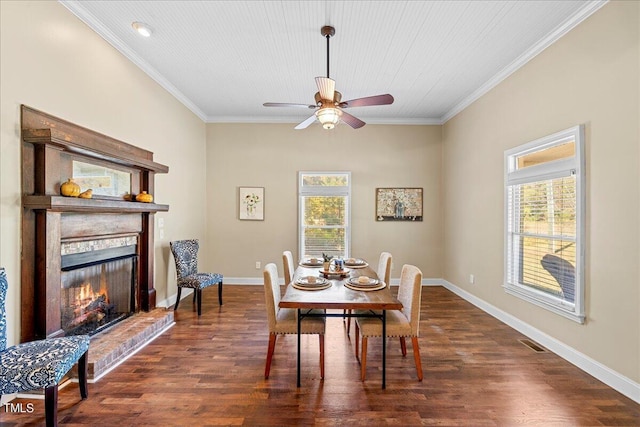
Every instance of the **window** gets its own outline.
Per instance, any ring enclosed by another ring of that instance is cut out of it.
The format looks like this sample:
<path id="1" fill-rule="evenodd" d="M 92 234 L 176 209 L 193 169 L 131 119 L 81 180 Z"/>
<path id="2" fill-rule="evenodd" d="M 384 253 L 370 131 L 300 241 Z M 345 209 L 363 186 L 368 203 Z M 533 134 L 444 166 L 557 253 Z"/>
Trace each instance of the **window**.
<path id="1" fill-rule="evenodd" d="M 299 172 L 298 188 L 299 200 L 299 253 L 301 257 L 307 256 L 315 256 L 320 257 L 323 253 L 348 258 L 350 249 L 350 199 L 351 177 L 350 172 Z"/>
<path id="2" fill-rule="evenodd" d="M 505 256 L 505 291 L 578 322 L 584 323 L 583 245 L 584 225 L 584 179 L 583 126 L 578 126 L 505 151 Z"/>

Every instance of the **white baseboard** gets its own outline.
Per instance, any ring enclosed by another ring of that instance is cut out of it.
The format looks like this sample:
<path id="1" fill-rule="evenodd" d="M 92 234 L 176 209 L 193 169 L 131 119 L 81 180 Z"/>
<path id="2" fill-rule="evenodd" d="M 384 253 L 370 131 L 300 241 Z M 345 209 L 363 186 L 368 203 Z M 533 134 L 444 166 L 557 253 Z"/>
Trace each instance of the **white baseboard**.
<path id="1" fill-rule="evenodd" d="M 499 320 L 535 341 L 559 356 L 636 402 L 640 404 L 640 384 L 639 384 L 584 354 L 513 316 L 503 311 L 470 293 L 443 279 L 436 279 L 442 286 Z"/>

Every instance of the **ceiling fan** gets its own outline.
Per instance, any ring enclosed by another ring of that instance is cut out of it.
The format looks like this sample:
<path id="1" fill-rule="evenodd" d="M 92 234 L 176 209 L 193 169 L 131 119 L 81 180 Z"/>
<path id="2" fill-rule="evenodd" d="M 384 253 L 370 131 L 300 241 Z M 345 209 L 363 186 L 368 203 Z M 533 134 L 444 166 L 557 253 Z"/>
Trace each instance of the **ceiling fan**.
<path id="1" fill-rule="evenodd" d="M 294 129 L 298 130 L 306 128 L 317 119 L 322 125 L 324 129 L 332 129 L 341 121 L 356 129 L 363 127 L 365 122 L 344 111 L 345 108 L 354 107 L 382 105 L 392 104 L 394 100 L 393 96 L 389 94 L 379 95 L 360 98 L 345 101 L 341 101 L 342 94 L 335 90 L 335 81 L 329 77 L 329 40 L 335 33 L 334 27 L 328 26 L 323 26 L 320 33 L 326 38 L 327 44 L 327 77 L 315 77 L 315 80 L 319 91 L 315 94 L 315 104 L 311 105 L 291 103 L 277 103 L 269 102 L 262 104 L 266 107 L 300 107 L 316 110 L 313 115 L 297 125 Z"/>

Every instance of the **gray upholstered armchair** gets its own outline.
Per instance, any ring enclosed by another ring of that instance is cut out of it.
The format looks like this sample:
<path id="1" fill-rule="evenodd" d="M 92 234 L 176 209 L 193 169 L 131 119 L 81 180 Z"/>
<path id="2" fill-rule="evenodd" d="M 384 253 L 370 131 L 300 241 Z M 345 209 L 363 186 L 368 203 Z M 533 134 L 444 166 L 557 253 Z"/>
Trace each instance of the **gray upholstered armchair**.
<path id="1" fill-rule="evenodd" d="M 199 317 L 201 314 L 202 289 L 213 285 L 218 284 L 218 294 L 219 304 L 222 305 L 222 297 L 223 275 L 216 273 L 202 273 L 198 272 L 198 258 L 199 242 L 195 239 L 170 242 L 170 247 L 174 257 L 176 265 L 178 293 L 174 310 L 177 310 L 180 301 L 182 288 L 190 288 L 194 290 L 194 299 L 197 303 L 197 312 Z"/>
<path id="2" fill-rule="evenodd" d="M 57 415 L 58 383 L 68 372 L 77 361 L 80 391 L 82 399 L 86 399 L 88 395 L 87 378 L 87 358 L 90 338 L 85 335 L 54 338 L 22 343 L 6 349 L 6 299 L 8 284 L 5 270 L 0 267 L 0 395 L 11 394 L 44 388 L 45 394 L 45 417 L 47 426 L 57 426 Z"/>

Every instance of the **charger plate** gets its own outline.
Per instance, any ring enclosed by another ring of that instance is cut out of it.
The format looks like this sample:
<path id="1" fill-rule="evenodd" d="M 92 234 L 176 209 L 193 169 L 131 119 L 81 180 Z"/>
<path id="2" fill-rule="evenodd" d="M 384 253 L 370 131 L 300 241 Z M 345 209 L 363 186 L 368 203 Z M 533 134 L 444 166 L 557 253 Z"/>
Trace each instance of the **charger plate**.
<path id="1" fill-rule="evenodd" d="M 314 291 L 326 289 L 332 286 L 332 283 L 328 281 L 326 283 L 320 284 L 305 285 L 297 282 L 298 281 L 295 281 L 290 285 L 297 289 L 307 291 Z"/>
<path id="2" fill-rule="evenodd" d="M 343 264 L 347 267 L 354 269 L 358 269 L 367 267 L 369 265 L 365 260 L 359 259 L 355 259 L 355 262 L 351 263 L 349 263 L 346 259 Z"/>
<path id="3" fill-rule="evenodd" d="M 379 282 L 377 285 L 373 286 L 364 286 L 364 287 L 352 284 L 348 281 L 344 283 L 344 286 L 350 289 L 358 291 L 375 291 L 383 289 L 387 286 L 384 282 Z"/>

